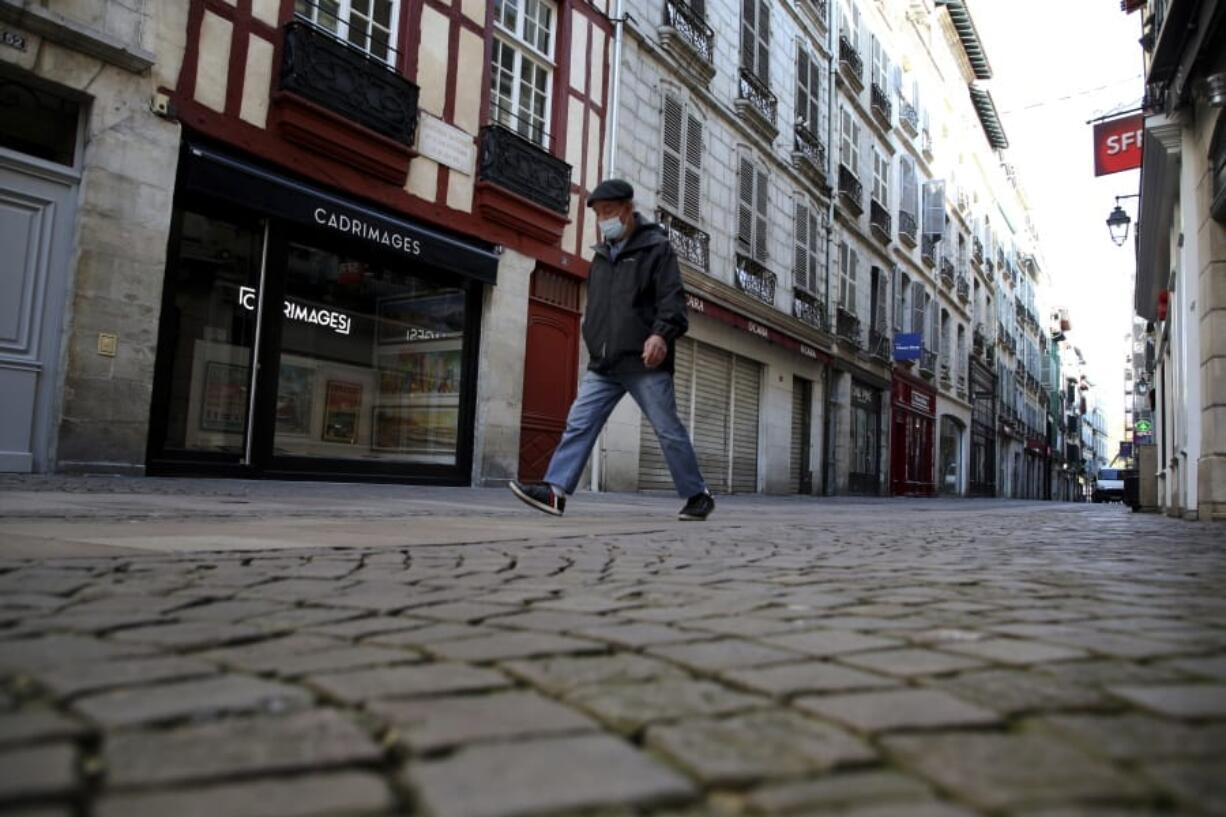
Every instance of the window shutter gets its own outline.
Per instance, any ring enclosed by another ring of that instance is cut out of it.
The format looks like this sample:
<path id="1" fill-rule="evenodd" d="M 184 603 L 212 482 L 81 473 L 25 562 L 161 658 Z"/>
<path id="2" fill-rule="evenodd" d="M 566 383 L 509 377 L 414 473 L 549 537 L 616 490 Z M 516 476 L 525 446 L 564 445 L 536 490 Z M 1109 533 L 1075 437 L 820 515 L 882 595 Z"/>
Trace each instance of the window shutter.
<path id="1" fill-rule="evenodd" d="M 924 184 L 924 198 L 923 231 L 926 236 L 942 237 L 945 231 L 945 184 L 943 180 L 935 180 Z"/>
<path id="2" fill-rule="evenodd" d="M 891 98 L 902 99 L 903 77 L 901 65 L 894 65 L 892 68 L 892 77 Z"/>
<path id="3" fill-rule="evenodd" d="M 743 0 L 743 8 L 741 42 L 741 67 L 752 72 L 755 67 L 754 63 L 756 51 L 756 12 L 758 0 Z"/>
<path id="4" fill-rule="evenodd" d="M 888 280 L 883 270 L 878 268 L 877 272 L 878 284 L 877 300 L 874 311 L 874 328 L 883 333 L 888 330 L 888 312 L 887 308 L 888 298 Z"/>
<path id="5" fill-rule="evenodd" d="M 705 0 L 688 0 L 688 4 L 691 9 L 699 19 L 705 19 Z"/>
<path id="6" fill-rule="evenodd" d="M 912 284 L 911 317 L 911 332 L 923 334 L 924 330 L 924 322 L 925 300 L 926 295 L 923 283 L 915 280 Z"/>
<path id="7" fill-rule="evenodd" d="M 688 117 L 685 144 L 685 157 L 683 209 L 684 217 L 695 224 L 699 222 L 701 214 L 701 193 L 703 142 L 703 121 L 692 112 Z"/>
<path id="8" fill-rule="evenodd" d="M 746 253 L 751 252 L 753 247 L 754 195 L 755 185 L 754 174 L 755 168 L 752 162 L 746 157 L 742 157 L 740 161 L 739 184 L 739 203 L 737 241 Z"/>
<path id="9" fill-rule="evenodd" d="M 810 264 L 809 247 L 809 208 L 798 199 L 795 204 L 795 238 L 793 280 L 794 286 L 810 290 L 809 271 Z"/>
<path id="10" fill-rule="evenodd" d="M 757 33 L 758 41 L 757 46 L 758 52 L 757 75 L 764 84 L 769 86 L 770 78 L 770 25 L 769 0 L 759 0 L 759 7 Z"/>
<path id="11" fill-rule="evenodd" d="M 893 301 L 894 305 L 894 333 L 900 333 L 905 331 L 905 324 L 907 312 L 906 305 L 906 297 L 909 286 L 908 276 L 896 267 L 894 271 Z"/>
<path id="12" fill-rule="evenodd" d="M 754 257 L 759 261 L 765 261 L 768 256 L 767 240 L 769 176 L 763 169 L 757 168 L 756 173 L 757 188 L 756 193 L 756 221 L 754 229 Z"/>
<path id="13" fill-rule="evenodd" d="M 853 248 L 849 252 L 849 276 L 848 299 L 848 309 L 853 315 L 858 313 L 857 304 L 857 278 L 858 256 Z"/>
<path id="14" fill-rule="evenodd" d="M 682 159 L 684 136 L 683 132 L 684 110 L 682 104 L 670 95 L 665 95 L 664 114 L 661 195 L 662 201 L 675 210 L 679 208 L 681 203 L 682 175 Z"/>

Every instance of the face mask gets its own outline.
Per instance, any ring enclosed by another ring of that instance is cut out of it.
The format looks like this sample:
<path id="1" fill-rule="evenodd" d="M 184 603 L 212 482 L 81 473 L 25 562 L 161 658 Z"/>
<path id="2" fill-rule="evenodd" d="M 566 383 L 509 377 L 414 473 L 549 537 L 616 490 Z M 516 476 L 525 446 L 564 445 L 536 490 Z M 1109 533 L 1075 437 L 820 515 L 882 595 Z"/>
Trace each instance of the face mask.
<path id="1" fill-rule="evenodd" d="M 616 241 L 625 233 L 625 227 L 621 219 L 616 217 L 606 220 L 598 221 L 599 228 L 606 241 Z"/>

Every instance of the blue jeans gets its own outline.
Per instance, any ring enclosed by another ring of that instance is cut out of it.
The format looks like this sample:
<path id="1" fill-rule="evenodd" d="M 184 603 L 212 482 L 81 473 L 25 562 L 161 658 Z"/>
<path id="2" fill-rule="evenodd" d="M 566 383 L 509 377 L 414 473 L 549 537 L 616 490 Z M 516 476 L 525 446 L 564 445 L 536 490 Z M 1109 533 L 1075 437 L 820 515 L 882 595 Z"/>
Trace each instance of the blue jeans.
<path id="1" fill-rule="evenodd" d="M 688 433 L 678 416 L 672 373 L 661 371 L 616 375 L 604 375 L 589 371 L 584 376 L 576 399 L 570 410 L 565 431 L 547 470 L 545 481 L 572 494 L 577 487 L 583 468 L 602 429 L 621 398 L 629 392 L 654 428 L 678 494 L 686 499 L 706 490 Z"/>

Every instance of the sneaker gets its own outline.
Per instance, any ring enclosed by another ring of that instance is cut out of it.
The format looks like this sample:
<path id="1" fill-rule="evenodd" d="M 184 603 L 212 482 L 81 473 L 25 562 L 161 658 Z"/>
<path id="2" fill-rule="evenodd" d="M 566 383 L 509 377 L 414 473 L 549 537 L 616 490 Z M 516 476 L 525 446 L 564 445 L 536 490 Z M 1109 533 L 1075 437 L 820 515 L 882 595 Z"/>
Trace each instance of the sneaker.
<path id="1" fill-rule="evenodd" d="M 678 518 L 683 521 L 704 521 L 715 508 L 715 501 L 709 492 L 705 491 L 689 498 L 686 504 L 680 512 Z"/>
<path id="2" fill-rule="evenodd" d="M 510 490 L 523 502 L 543 512 L 556 516 L 561 516 L 564 511 L 566 500 L 564 496 L 556 495 L 548 484 L 540 483 L 525 484 L 514 480 L 509 483 Z"/>

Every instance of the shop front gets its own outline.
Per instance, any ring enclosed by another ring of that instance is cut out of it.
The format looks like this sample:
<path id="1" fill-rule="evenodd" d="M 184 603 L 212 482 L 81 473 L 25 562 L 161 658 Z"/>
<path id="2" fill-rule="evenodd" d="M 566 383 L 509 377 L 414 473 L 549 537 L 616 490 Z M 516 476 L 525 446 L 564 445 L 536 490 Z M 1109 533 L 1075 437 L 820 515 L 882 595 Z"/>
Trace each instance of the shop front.
<path id="1" fill-rule="evenodd" d="M 881 454 L 883 433 L 882 414 L 883 390 L 854 377 L 851 381 L 850 415 L 851 449 L 848 483 L 849 494 L 876 496 L 881 494 Z"/>
<path id="2" fill-rule="evenodd" d="M 976 359 L 971 360 L 971 384 L 972 414 L 968 495 L 976 497 L 991 497 L 996 495 L 996 470 L 997 448 L 996 413 L 996 387 L 994 374 Z"/>
<path id="3" fill-rule="evenodd" d="M 165 280 L 148 455 L 149 472 L 395 480 L 467 484 L 471 476 L 478 343 L 483 289 L 495 283 L 499 257 L 493 248 L 301 182 L 229 154 L 196 144 L 185 150 L 181 163 Z"/>
<path id="4" fill-rule="evenodd" d="M 892 494 L 904 496 L 932 496 L 936 494 L 934 453 L 937 393 L 928 385 L 911 378 L 896 368 L 892 391 L 891 471 Z"/>

